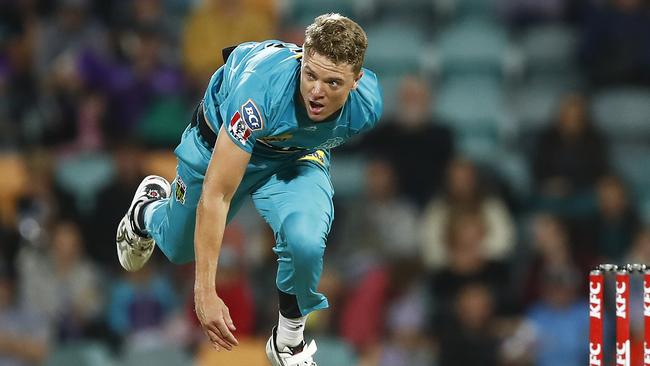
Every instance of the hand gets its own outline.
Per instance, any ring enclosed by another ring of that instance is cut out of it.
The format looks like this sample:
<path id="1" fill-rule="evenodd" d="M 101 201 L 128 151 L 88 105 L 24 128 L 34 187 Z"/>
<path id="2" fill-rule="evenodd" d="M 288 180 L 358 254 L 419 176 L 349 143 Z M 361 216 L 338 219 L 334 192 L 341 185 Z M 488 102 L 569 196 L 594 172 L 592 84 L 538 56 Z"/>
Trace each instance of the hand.
<path id="1" fill-rule="evenodd" d="M 228 307 L 225 304 L 216 294 L 206 295 L 195 293 L 195 312 L 202 326 L 203 330 L 210 339 L 215 349 L 220 350 L 221 348 L 231 351 L 233 346 L 237 346 L 238 342 L 231 332 L 236 329 L 230 316 Z"/>

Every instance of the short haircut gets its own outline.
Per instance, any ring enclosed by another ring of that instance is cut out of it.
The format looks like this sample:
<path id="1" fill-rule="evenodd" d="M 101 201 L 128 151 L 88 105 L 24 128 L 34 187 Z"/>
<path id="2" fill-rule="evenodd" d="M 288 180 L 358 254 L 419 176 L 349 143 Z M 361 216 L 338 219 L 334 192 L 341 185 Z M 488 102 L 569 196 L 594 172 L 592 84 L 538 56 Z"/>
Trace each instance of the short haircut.
<path id="1" fill-rule="evenodd" d="M 358 74 L 363 64 L 366 50 L 368 44 L 366 35 L 364 31 L 357 23 L 346 17 L 336 13 L 329 13 L 318 16 L 313 23 L 306 28 L 305 34 L 304 51 L 309 55 L 317 53 L 328 58 L 336 64 L 345 63 L 352 65 L 354 72 Z"/>

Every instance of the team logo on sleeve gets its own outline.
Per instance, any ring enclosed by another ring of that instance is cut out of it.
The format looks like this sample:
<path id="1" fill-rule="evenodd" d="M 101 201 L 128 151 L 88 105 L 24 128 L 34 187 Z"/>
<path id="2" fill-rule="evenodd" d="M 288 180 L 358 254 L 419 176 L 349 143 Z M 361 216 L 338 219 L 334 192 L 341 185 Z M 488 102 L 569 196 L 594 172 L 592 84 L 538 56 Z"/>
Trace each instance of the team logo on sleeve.
<path id="1" fill-rule="evenodd" d="M 180 176 L 177 176 L 176 179 L 175 184 L 176 182 L 175 189 L 175 199 L 182 204 L 185 204 L 186 186 Z"/>
<path id="2" fill-rule="evenodd" d="M 263 122 L 261 114 L 252 99 L 249 99 L 242 107 L 242 115 L 248 128 L 253 131 L 259 130 L 263 128 Z"/>
<path id="3" fill-rule="evenodd" d="M 230 134 L 242 144 L 245 146 L 251 134 L 251 130 L 244 121 L 241 117 L 240 113 L 237 111 L 233 116 L 230 121 L 229 130 Z"/>

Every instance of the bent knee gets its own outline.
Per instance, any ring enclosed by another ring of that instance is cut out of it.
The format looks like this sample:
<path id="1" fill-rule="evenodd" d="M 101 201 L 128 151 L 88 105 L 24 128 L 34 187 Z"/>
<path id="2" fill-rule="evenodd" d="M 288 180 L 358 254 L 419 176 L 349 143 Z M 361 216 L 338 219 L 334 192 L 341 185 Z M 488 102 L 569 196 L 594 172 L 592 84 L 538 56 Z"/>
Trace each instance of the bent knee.
<path id="1" fill-rule="evenodd" d="M 288 216 L 283 225 L 282 229 L 282 233 L 291 254 L 296 265 L 312 263 L 316 261 L 320 261 L 324 255 L 326 238 L 328 233 L 327 226 L 321 217 L 307 214 L 297 213 Z"/>

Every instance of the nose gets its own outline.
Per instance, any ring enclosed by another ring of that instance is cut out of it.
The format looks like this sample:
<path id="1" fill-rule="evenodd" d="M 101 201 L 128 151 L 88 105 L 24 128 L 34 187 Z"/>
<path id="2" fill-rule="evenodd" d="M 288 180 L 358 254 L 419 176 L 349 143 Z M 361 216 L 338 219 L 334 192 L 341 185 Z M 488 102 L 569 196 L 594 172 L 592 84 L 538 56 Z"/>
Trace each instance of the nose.
<path id="1" fill-rule="evenodd" d="M 320 98 L 324 97 L 324 87 L 323 83 L 317 80 L 318 81 L 315 81 L 311 91 L 313 97 L 316 98 L 320 99 Z"/>

